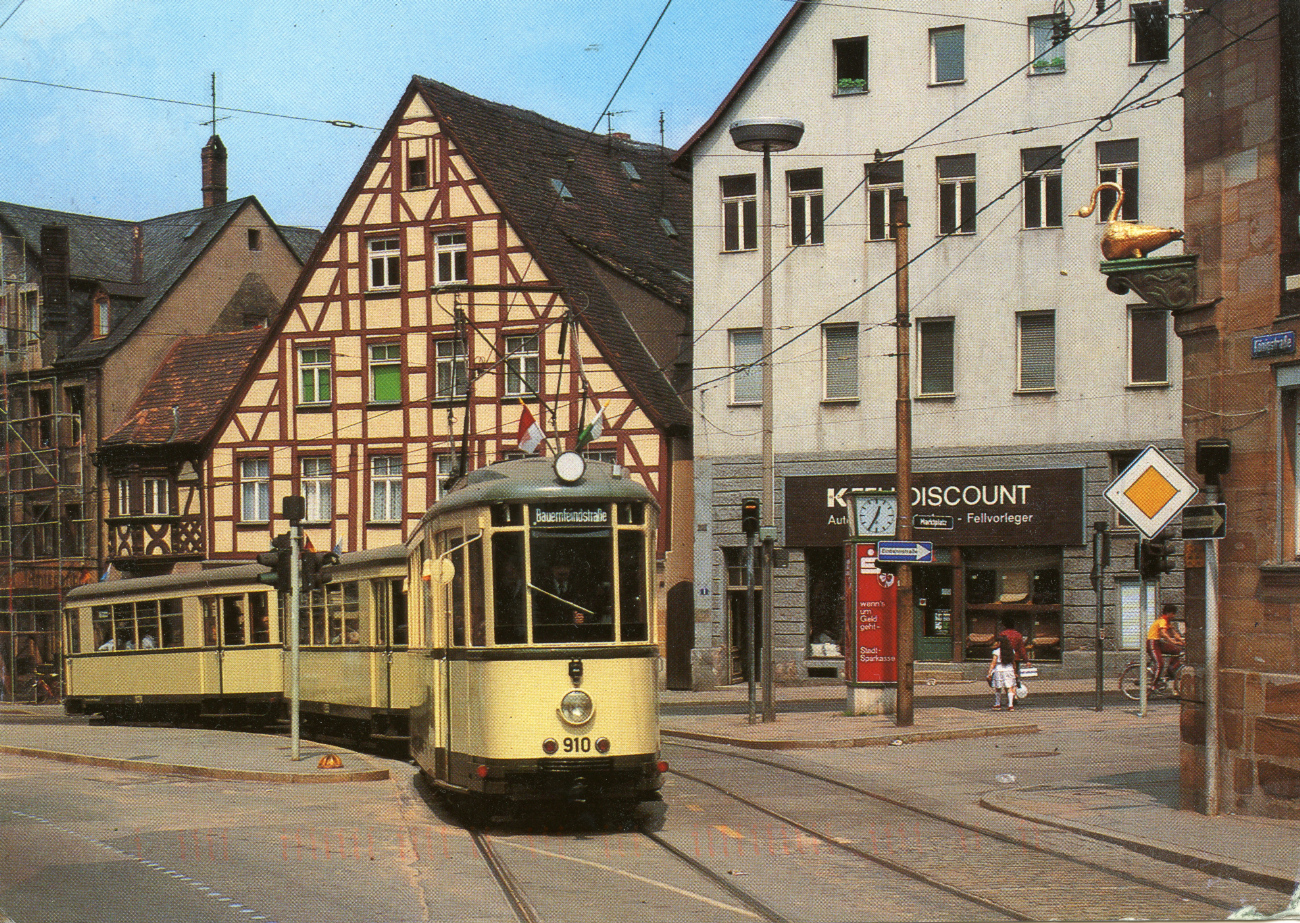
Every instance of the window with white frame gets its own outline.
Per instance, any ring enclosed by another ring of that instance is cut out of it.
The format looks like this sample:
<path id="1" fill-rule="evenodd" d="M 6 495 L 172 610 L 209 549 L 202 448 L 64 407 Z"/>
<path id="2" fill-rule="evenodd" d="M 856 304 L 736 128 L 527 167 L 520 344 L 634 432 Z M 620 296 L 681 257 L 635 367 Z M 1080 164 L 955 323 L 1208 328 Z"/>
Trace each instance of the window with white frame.
<path id="1" fill-rule="evenodd" d="M 868 240 L 893 240 L 896 235 L 891 221 L 892 209 L 895 202 L 903 196 L 903 180 L 904 170 L 902 160 L 866 164 Z"/>
<path id="2" fill-rule="evenodd" d="M 536 334 L 509 336 L 505 338 L 505 355 L 503 366 L 505 377 L 504 394 L 511 396 L 536 395 L 538 387 L 539 357 L 539 338 Z"/>
<path id="3" fill-rule="evenodd" d="M 114 491 L 115 511 L 117 516 L 124 517 L 131 515 L 130 490 L 130 477 L 119 477 L 114 480 Z"/>
<path id="4" fill-rule="evenodd" d="M 723 252 L 753 251 L 757 246 L 757 206 L 756 179 L 754 174 L 720 177 L 723 218 Z"/>
<path id="5" fill-rule="evenodd" d="M 303 405 L 320 404 L 328 404 L 331 399 L 331 362 L 330 349 L 323 347 L 306 347 L 298 351 L 300 379 L 299 404 Z"/>
<path id="6" fill-rule="evenodd" d="M 331 521 L 333 512 L 332 503 L 332 479 L 333 475 L 331 459 L 327 457 L 304 457 L 301 461 L 301 489 L 306 508 L 305 515 L 306 521 L 319 523 Z"/>
<path id="7" fill-rule="evenodd" d="M 976 180 L 975 175 L 976 155 L 971 154 L 936 157 L 936 165 L 938 181 L 939 231 L 941 235 L 960 234 L 974 234 L 976 229 Z"/>
<path id="8" fill-rule="evenodd" d="M 448 400 L 466 396 L 468 389 L 467 366 L 464 345 L 460 339 L 438 340 L 434 343 L 435 360 L 435 398 L 439 400 Z"/>
<path id="9" fill-rule="evenodd" d="M 1123 191 L 1123 198 L 1118 217 L 1126 221 L 1137 221 L 1139 217 L 1139 139 L 1120 139 L 1098 142 L 1096 148 L 1098 183 L 1116 183 Z M 1101 224 L 1109 221 L 1118 197 L 1112 188 L 1101 189 L 1096 220 Z"/>
<path id="10" fill-rule="evenodd" d="M 1146 306 L 1131 306 L 1129 310 L 1130 348 L 1129 383 L 1133 385 L 1168 385 L 1168 310 Z"/>
<path id="11" fill-rule="evenodd" d="M 961 82 L 965 79 L 964 70 L 964 26 L 952 26 L 929 30 L 931 61 L 931 83 L 937 84 Z"/>
<path id="12" fill-rule="evenodd" d="M 1066 68 L 1065 50 L 1066 46 L 1064 42 L 1056 43 L 1056 24 L 1069 25 L 1064 16 L 1052 15 L 1030 17 L 1028 21 L 1031 61 L 1030 74 L 1047 74 L 1064 72 Z"/>
<path id="13" fill-rule="evenodd" d="M 144 477 L 142 481 L 142 514 L 146 516 L 170 516 L 170 500 L 169 483 L 167 479 L 162 477 Z"/>
<path id="14" fill-rule="evenodd" d="M 1051 311 L 1022 312 L 1017 315 L 1018 333 L 1019 374 L 1018 391 L 1046 391 L 1055 389 L 1055 313 Z"/>
<path id="15" fill-rule="evenodd" d="M 403 510 L 403 495 L 402 458 L 396 455 L 378 455 L 371 458 L 371 510 L 370 519 L 374 522 L 400 522 Z"/>
<path id="16" fill-rule="evenodd" d="M 731 404 L 755 404 L 762 402 L 762 368 L 760 362 L 762 355 L 762 333 L 760 328 L 744 328 L 729 331 L 731 379 Z"/>
<path id="17" fill-rule="evenodd" d="M 859 381 L 858 348 L 859 332 L 857 324 L 829 324 L 822 327 L 823 362 L 824 372 L 824 400 L 829 401 L 856 400 L 859 396 Z"/>
<path id="18" fill-rule="evenodd" d="M 456 469 L 456 454 L 448 452 L 434 454 L 434 471 L 435 475 L 434 496 L 435 502 L 443 497 L 446 485 L 448 480 Z"/>
<path id="19" fill-rule="evenodd" d="M 1133 3 L 1130 8 L 1132 27 L 1132 59 L 1134 63 L 1154 63 L 1167 61 L 1169 56 L 1169 17 L 1167 0 L 1158 0 L 1154 2 Z"/>
<path id="20" fill-rule="evenodd" d="M 867 36 L 834 40 L 833 45 L 835 64 L 836 84 L 834 90 L 835 95 L 858 94 L 868 92 L 868 41 Z"/>
<path id="21" fill-rule="evenodd" d="M 1025 229 L 1062 227 L 1062 155 L 1060 146 L 1049 146 L 1021 150 L 1022 183 Z"/>
<path id="22" fill-rule="evenodd" d="M 367 249 L 369 264 L 369 291 L 397 289 L 400 285 L 400 240 L 398 236 L 375 237 L 367 240 Z"/>
<path id="23" fill-rule="evenodd" d="M 917 328 L 919 360 L 919 394 L 924 395 L 949 395 L 955 393 L 954 371 L 955 367 L 955 341 L 954 337 L 955 321 L 950 317 L 917 319 Z"/>
<path id="24" fill-rule="evenodd" d="M 467 269 L 468 264 L 467 237 L 465 232 L 457 230 L 443 230 L 435 233 L 433 237 L 435 268 L 435 284 L 444 285 L 464 282 L 468 280 Z"/>
<path id="25" fill-rule="evenodd" d="M 370 382 L 370 399 L 372 403 L 399 403 L 402 397 L 401 346 L 395 343 L 371 344 L 369 348 Z"/>
<path id="26" fill-rule="evenodd" d="M 262 457 L 240 459 L 240 493 L 241 501 L 240 514 L 242 522 L 268 522 L 270 518 L 270 502 L 269 459 Z"/>
<path id="27" fill-rule="evenodd" d="M 824 203 L 822 172 L 820 167 L 786 172 L 789 200 L 790 245 L 796 246 L 824 243 L 823 209 Z"/>

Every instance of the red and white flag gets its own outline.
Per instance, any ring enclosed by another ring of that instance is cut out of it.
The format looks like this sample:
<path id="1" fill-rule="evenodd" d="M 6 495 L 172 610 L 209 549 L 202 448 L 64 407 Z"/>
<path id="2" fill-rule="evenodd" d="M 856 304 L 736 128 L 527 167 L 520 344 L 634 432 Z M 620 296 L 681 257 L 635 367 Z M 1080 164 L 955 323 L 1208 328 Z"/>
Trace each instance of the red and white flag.
<path id="1" fill-rule="evenodd" d="M 544 439 L 544 433 L 526 405 L 521 402 L 522 412 L 517 440 L 518 448 L 527 454 L 532 454 Z"/>

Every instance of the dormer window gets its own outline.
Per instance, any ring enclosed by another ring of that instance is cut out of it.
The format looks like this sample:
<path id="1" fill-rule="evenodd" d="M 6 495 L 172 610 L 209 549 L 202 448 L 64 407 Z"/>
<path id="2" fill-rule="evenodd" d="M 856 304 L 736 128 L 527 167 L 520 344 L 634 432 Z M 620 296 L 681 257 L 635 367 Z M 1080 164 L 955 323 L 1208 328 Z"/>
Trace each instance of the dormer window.
<path id="1" fill-rule="evenodd" d="M 634 164 L 628 161 L 622 161 L 621 166 L 625 174 L 630 181 L 638 182 L 642 179 Z"/>
<path id="2" fill-rule="evenodd" d="M 95 297 L 93 304 L 93 328 L 95 337 L 100 338 L 108 335 L 111 328 L 111 302 L 105 293 L 100 292 Z"/>
<path id="3" fill-rule="evenodd" d="M 551 183 L 557 194 L 564 201 L 571 201 L 575 198 L 561 179 L 551 179 Z"/>

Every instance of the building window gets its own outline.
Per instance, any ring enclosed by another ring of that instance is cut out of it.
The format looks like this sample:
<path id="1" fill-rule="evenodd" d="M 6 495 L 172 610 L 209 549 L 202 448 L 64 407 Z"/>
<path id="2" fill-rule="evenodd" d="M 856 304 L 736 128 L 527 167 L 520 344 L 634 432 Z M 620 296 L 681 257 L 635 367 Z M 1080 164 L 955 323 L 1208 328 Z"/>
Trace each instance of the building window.
<path id="1" fill-rule="evenodd" d="M 1062 227 L 1062 159 L 1060 146 L 1052 146 L 1021 150 L 1023 184 L 1024 228 Z"/>
<path id="2" fill-rule="evenodd" d="M 976 158 L 974 154 L 937 157 L 936 161 L 938 178 L 939 222 L 940 235 L 961 234 L 974 234 L 976 229 L 976 195 L 975 172 Z"/>
<path id="3" fill-rule="evenodd" d="M 732 252 L 754 250 L 757 246 L 757 203 L 755 174 L 742 175 L 720 178 L 723 213 L 724 252 Z"/>
<path id="4" fill-rule="evenodd" d="M 759 328 L 729 330 L 730 350 L 730 365 L 733 371 L 731 378 L 732 386 L 731 403 L 736 404 L 756 404 L 762 401 L 762 368 L 760 362 L 762 355 L 762 334 Z"/>
<path id="5" fill-rule="evenodd" d="M 371 460 L 371 520 L 375 522 L 400 522 L 402 515 L 403 494 L 402 489 L 402 459 L 398 456 L 373 456 Z"/>
<path id="6" fill-rule="evenodd" d="M 1046 391 L 1055 389 L 1055 317 L 1052 311 L 1025 312 L 1017 315 L 1019 352 L 1019 378 L 1018 391 Z"/>
<path id="7" fill-rule="evenodd" d="M 833 42 L 836 76 L 835 94 L 840 95 L 864 93 L 868 90 L 868 37 L 841 39 Z"/>
<path id="8" fill-rule="evenodd" d="M 100 293 L 95 296 L 93 304 L 95 338 L 108 336 L 111 329 L 111 301 L 105 293 Z"/>
<path id="9" fill-rule="evenodd" d="M 299 350 L 300 389 L 299 403 L 304 405 L 313 404 L 328 404 L 331 399 L 331 360 L 329 348 L 314 347 Z"/>
<path id="10" fill-rule="evenodd" d="M 444 495 L 448 480 L 456 469 L 456 454 L 445 452 L 434 454 L 434 471 L 435 475 L 434 494 L 434 501 L 440 500 Z"/>
<path id="11" fill-rule="evenodd" d="M 142 515 L 147 516 L 170 516 L 170 506 L 169 483 L 166 478 L 156 477 L 144 477 L 142 481 Z"/>
<path id="12" fill-rule="evenodd" d="M 370 375 L 371 387 L 370 400 L 374 403 L 399 403 L 402 398 L 401 351 L 400 344 L 375 344 L 369 346 Z"/>
<path id="13" fill-rule="evenodd" d="M 1098 183 L 1116 183 L 1123 191 L 1123 200 L 1118 217 L 1126 221 L 1137 221 L 1139 216 L 1139 170 L 1138 165 L 1139 143 L 1137 138 L 1097 142 L 1097 155 Z M 1102 190 L 1099 197 L 1098 222 L 1105 223 L 1109 221 L 1118 197 L 1114 190 L 1108 188 Z"/>
<path id="14" fill-rule="evenodd" d="M 1055 27 L 1058 22 L 1062 22 L 1066 17 L 1055 15 L 1047 15 L 1028 18 L 1031 61 L 1030 74 L 1041 74 L 1065 72 L 1065 42 L 1055 42 Z"/>
<path id="15" fill-rule="evenodd" d="M 512 396 L 536 395 L 538 386 L 539 355 L 538 350 L 539 341 L 537 335 L 523 335 L 519 336 L 507 336 L 505 340 L 506 355 L 504 361 L 505 383 L 504 394 Z"/>
<path id="16" fill-rule="evenodd" d="M 467 281 L 467 235 L 461 231 L 443 231 L 434 234 L 435 284 L 444 285 Z"/>
<path id="17" fill-rule="evenodd" d="M 400 285 L 400 242 L 397 236 L 373 238 L 366 241 L 369 261 L 369 289 L 373 291 L 397 289 Z"/>
<path id="18" fill-rule="evenodd" d="M 420 189 L 427 188 L 429 184 L 428 161 L 426 156 L 412 156 L 407 159 L 407 183 L 408 189 Z"/>
<path id="19" fill-rule="evenodd" d="M 265 458 L 246 458 L 240 460 L 241 520 L 245 522 L 270 522 L 270 500 L 269 461 Z"/>
<path id="20" fill-rule="evenodd" d="M 301 488 L 306 507 L 305 515 L 306 521 L 318 523 L 330 522 L 332 518 L 332 468 L 331 459 L 324 457 L 304 457 L 301 462 Z"/>
<path id="21" fill-rule="evenodd" d="M 923 395 L 949 395 L 955 393 L 954 376 L 954 318 L 926 318 L 917 321 L 920 371 L 919 393 Z"/>
<path id="22" fill-rule="evenodd" d="M 247 228 L 247 240 L 248 250 L 255 252 L 262 250 L 261 242 L 260 229 L 254 228 Z"/>
<path id="23" fill-rule="evenodd" d="M 1168 376 L 1167 344 L 1168 310 L 1143 306 L 1130 308 L 1130 385 L 1168 385 Z"/>
<path id="24" fill-rule="evenodd" d="M 787 171 L 787 180 L 790 208 L 790 242 L 792 246 L 824 243 L 822 172 L 821 168 Z"/>
<path id="25" fill-rule="evenodd" d="M 903 196 L 903 161 L 898 161 L 866 164 L 868 235 L 869 240 L 888 240 L 896 238 L 891 219 L 893 204 Z"/>
<path id="26" fill-rule="evenodd" d="M 859 333 L 857 324 L 823 325 L 824 399 L 828 401 L 853 400 L 858 399 L 858 343 Z"/>
<path id="27" fill-rule="evenodd" d="M 938 84 L 964 81 L 964 26 L 953 26 L 930 30 L 931 72 L 931 83 Z"/>
<path id="28" fill-rule="evenodd" d="M 1169 20 L 1167 0 L 1159 0 L 1159 2 L 1135 3 L 1131 5 L 1133 56 L 1133 63 L 1154 63 L 1168 60 L 1169 48 L 1168 26 Z"/>
<path id="29" fill-rule="evenodd" d="M 119 477 L 114 480 L 114 499 L 117 517 L 127 517 L 131 515 L 130 491 L 130 479 L 126 477 Z"/>
<path id="30" fill-rule="evenodd" d="M 444 340 L 435 342 L 436 399 L 443 400 L 464 397 L 468 392 L 467 368 L 464 345 L 460 339 Z"/>

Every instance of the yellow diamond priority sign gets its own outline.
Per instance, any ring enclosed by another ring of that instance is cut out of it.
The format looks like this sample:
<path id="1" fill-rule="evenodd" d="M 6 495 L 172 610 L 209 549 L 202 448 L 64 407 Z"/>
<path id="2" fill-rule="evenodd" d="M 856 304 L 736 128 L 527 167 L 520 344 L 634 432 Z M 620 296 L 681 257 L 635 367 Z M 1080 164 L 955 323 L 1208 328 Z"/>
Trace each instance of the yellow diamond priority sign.
<path id="1" fill-rule="evenodd" d="M 1103 493 L 1107 501 L 1132 522 L 1143 536 L 1150 539 L 1159 534 L 1163 529 L 1199 491 L 1195 484 L 1155 446 L 1148 446 Z"/>

